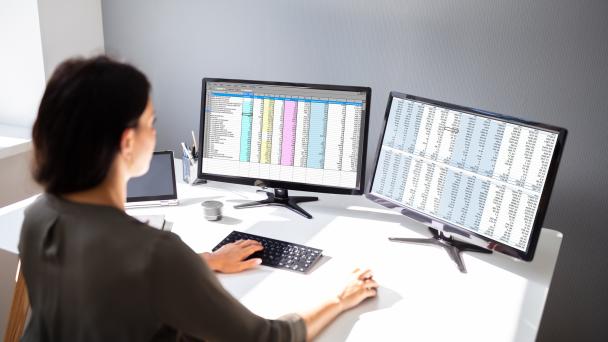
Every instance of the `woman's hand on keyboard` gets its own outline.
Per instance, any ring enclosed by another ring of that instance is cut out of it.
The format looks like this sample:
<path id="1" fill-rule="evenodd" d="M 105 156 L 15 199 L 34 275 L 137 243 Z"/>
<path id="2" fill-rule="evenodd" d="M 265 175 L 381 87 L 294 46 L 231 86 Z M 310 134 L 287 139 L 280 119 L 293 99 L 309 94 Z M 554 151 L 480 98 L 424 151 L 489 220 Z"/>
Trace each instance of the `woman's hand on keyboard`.
<path id="1" fill-rule="evenodd" d="M 240 240 L 233 243 L 226 244 L 214 252 L 210 253 L 202 253 L 201 256 L 208 264 L 211 269 L 217 272 L 226 273 L 235 273 L 243 271 L 247 269 L 255 267 L 260 264 L 262 260 L 258 258 L 253 258 L 248 260 L 244 260 L 252 254 L 263 249 L 263 246 L 258 241 L 252 240 Z"/>

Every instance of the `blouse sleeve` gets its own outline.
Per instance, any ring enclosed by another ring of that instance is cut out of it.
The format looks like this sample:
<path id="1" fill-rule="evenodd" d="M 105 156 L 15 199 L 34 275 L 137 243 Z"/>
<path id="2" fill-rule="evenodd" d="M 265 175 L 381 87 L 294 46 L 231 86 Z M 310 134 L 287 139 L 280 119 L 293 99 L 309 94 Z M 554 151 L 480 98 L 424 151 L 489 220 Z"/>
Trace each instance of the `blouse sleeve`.
<path id="1" fill-rule="evenodd" d="M 286 315 L 277 320 L 268 320 L 253 314 L 224 289 L 206 263 L 174 234 L 161 234 L 152 251 L 150 269 L 152 296 L 151 300 L 159 320 L 183 333 L 205 340 L 224 341 L 306 341 L 306 327 L 301 317 L 295 314 Z"/>

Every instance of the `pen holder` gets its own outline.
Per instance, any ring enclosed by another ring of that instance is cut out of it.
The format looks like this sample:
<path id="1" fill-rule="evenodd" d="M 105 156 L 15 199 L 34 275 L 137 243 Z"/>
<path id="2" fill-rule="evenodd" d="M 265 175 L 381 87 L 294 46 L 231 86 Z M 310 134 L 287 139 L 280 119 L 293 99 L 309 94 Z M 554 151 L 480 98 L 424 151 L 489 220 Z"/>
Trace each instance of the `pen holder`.
<path id="1" fill-rule="evenodd" d="M 184 153 L 182 155 L 182 178 L 185 183 L 192 185 L 197 179 L 197 159 L 192 159 Z"/>

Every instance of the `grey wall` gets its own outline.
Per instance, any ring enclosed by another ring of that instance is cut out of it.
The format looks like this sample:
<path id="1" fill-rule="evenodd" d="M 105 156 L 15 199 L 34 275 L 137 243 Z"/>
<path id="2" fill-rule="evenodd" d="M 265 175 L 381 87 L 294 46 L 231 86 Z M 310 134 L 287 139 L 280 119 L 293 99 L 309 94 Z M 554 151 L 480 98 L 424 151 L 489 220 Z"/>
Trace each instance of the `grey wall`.
<path id="1" fill-rule="evenodd" d="M 369 149 L 374 151 L 380 131 L 380 124 L 389 91 L 394 90 L 566 127 L 570 132 L 545 225 L 562 232 L 565 236 L 539 335 L 540 341 L 591 340 L 608 340 L 605 320 L 608 315 L 608 254 L 607 204 L 608 80 L 608 4 L 604 1 L 435 1 L 344 0 L 272 1 L 190 1 L 102 0 L 105 51 L 134 63 L 149 75 L 154 87 L 153 96 L 159 119 L 158 148 L 178 149 L 178 142 L 189 137 L 189 131 L 199 124 L 201 77 L 217 77 L 362 85 L 373 87 Z"/>

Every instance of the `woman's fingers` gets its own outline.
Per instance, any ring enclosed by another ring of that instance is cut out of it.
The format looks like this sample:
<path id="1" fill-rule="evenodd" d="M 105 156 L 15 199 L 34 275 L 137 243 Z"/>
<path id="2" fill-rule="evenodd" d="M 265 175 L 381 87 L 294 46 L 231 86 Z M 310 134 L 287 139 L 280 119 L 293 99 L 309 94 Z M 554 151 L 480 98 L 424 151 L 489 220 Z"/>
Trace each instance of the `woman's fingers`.
<path id="1" fill-rule="evenodd" d="M 369 269 L 365 269 L 367 270 L 360 270 L 356 273 L 357 279 L 362 280 L 371 279 L 373 276 L 372 271 Z"/>
<path id="2" fill-rule="evenodd" d="M 260 246 L 262 244 L 255 240 L 239 240 L 242 241 L 239 245 L 244 248 L 247 247 L 255 245 Z"/>
<path id="3" fill-rule="evenodd" d="M 255 258 L 247 260 L 246 260 L 240 263 L 239 265 L 240 271 L 243 271 L 257 266 L 261 264 L 262 260 L 259 258 Z"/>
<path id="4" fill-rule="evenodd" d="M 364 282 L 363 285 L 366 289 L 375 289 L 379 287 L 379 284 L 374 280 L 370 279 L 370 280 Z"/>
<path id="5" fill-rule="evenodd" d="M 242 251 L 245 256 L 246 257 L 258 251 L 259 251 L 263 250 L 263 246 L 260 244 L 254 244 L 243 248 Z"/>
<path id="6" fill-rule="evenodd" d="M 363 289 L 365 298 L 374 297 L 377 295 L 377 290 L 379 286 L 377 282 L 373 280 L 369 279 L 370 280 L 365 281 L 363 285 Z"/>

